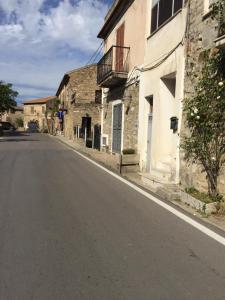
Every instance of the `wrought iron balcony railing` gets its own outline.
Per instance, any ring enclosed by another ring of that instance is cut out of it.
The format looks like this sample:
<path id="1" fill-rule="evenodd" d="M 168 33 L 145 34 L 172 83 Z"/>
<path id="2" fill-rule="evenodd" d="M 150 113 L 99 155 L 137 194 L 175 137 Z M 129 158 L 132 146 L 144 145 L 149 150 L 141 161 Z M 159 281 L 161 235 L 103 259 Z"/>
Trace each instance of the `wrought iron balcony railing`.
<path id="1" fill-rule="evenodd" d="M 129 47 L 113 46 L 112 46 L 102 58 L 98 63 L 97 68 L 97 80 L 98 84 L 104 87 L 109 87 L 117 84 L 122 81 L 126 80 L 128 74 L 129 68 L 129 57 L 130 49 Z"/>

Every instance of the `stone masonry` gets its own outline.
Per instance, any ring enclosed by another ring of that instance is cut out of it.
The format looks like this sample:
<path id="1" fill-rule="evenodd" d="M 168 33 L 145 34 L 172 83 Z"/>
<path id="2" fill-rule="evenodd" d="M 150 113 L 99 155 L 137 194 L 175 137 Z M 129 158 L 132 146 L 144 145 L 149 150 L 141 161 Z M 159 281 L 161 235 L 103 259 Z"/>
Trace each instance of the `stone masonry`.
<path id="1" fill-rule="evenodd" d="M 218 35 L 218 27 L 216 23 L 211 19 L 210 15 L 210 11 L 206 14 L 204 14 L 204 0 L 191 0 L 189 10 L 189 26 L 187 30 L 186 45 L 186 60 L 185 83 L 184 99 L 192 96 L 194 91 L 194 87 L 198 79 L 192 74 L 198 74 L 201 70 L 202 55 L 204 51 L 215 47 L 215 42 L 214 42 Z M 193 186 L 199 190 L 207 193 L 207 184 L 206 175 L 199 166 L 195 165 L 188 165 L 184 160 L 184 154 L 182 149 L 180 154 L 181 160 L 181 170 L 180 168 L 181 184 L 185 187 L 191 187 Z M 225 170 L 222 170 L 221 175 L 219 179 L 219 192 L 225 194 Z M 181 136 L 187 134 L 188 130 L 185 124 L 185 116 L 183 116 L 183 121 L 181 133 Z"/>
<path id="2" fill-rule="evenodd" d="M 117 100 L 121 100 L 123 104 L 123 116 L 124 120 L 123 125 L 123 149 L 133 148 L 137 153 L 138 123 L 138 119 L 139 97 L 139 84 L 131 84 L 133 85 L 125 86 L 127 85 L 118 86 L 109 90 L 103 96 L 104 113 L 103 114 L 103 134 L 108 135 L 108 147 L 111 151 L 112 147 L 112 120 L 113 102 Z"/>
<path id="3" fill-rule="evenodd" d="M 101 90 L 97 83 L 97 66 L 95 64 L 80 68 L 79 68 L 65 74 L 63 79 L 56 94 L 61 101 L 66 112 L 64 122 L 64 133 L 67 138 L 72 139 L 75 137 L 76 131 L 79 125 L 80 129 L 82 126 L 82 118 L 87 117 L 91 117 L 91 125 L 92 127 L 97 124 L 100 126 L 101 122 Z"/>

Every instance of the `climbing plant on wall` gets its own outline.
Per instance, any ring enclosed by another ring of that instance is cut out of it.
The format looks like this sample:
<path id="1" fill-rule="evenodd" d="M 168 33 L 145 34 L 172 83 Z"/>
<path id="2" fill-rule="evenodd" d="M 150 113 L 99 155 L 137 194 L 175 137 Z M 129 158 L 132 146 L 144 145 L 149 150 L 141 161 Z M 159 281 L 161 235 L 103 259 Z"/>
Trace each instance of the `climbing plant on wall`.
<path id="1" fill-rule="evenodd" d="M 213 19 L 217 20 L 218 28 L 218 35 L 220 36 L 225 35 L 225 0 L 218 0 L 214 2 L 213 2 L 210 7 L 211 11 L 211 15 L 212 19 Z"/>
<path id="2" fill-rule="evenodd" d="M 217 49 L 213 51 L 205 53 L 204 61 L 202 70 L 195 88 L 194 96 L 186 100 L 184 104 L 184 109 L 186 116 L 186 120 L 189 131 L 189 135 L 183 138 L 182 146 L 185 151 L 185 157 L 189 162 L 201 165 L 203 171 L 206 173 L 208 182 L 208 192 L 211 197 L 217 198 L 219 194 L 218 187 L 218 177 L 220 174 L 221 168 L 225 161 L 225 67 L 225 51 Z"/>

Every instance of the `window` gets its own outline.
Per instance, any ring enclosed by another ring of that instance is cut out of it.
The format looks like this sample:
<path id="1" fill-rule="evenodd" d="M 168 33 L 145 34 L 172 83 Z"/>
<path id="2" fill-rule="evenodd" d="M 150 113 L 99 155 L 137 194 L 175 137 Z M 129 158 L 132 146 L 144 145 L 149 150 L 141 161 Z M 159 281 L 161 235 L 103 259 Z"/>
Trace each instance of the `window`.
<path id="1" fill-rule="evenodd" d="M 108 135 L 104 134 L 102 136 L 102 146 L 104 147 L 108 146 Z"/>
<path id="2" fill-rule="evenodd" d="M 42 106 L 42 114 L 46 113 L 45 112 L 45 108 L 46 107 Z"/>
<path id="3" fill-rule="evenodd" d="M 102 91 L 100 90 L 96 90 L 95 93 L 95 103 L 100 104 L 101 104 L 102 98 Z"/>
<path id="4" fill-rule="evenodd" d="M 73 92 L 71 96 L 71 103 L 75 103 L 76 101 L 76 92 Z"/>
<path id="5" fill-rule="evenodd" d="M 173 0 L 160 0 L 159 3 L 158 20 L 158 26 L 162 25 L 162 24 L 172 16 L 172 10 Z"/>
<path id="6" fill-rule="evenodd" d="M 155 31 L 169 19 L 178 11 L 183 7 L 183 0 L 153 0 L 152 3 L 151 23 L 151 33 L 153 33 Z"/>
<path id="7" fill-rule="evenodd" d="M 31 114 L 34 114 L 34 107 L 32 106 L 31 105 L 30 110 Z"/>

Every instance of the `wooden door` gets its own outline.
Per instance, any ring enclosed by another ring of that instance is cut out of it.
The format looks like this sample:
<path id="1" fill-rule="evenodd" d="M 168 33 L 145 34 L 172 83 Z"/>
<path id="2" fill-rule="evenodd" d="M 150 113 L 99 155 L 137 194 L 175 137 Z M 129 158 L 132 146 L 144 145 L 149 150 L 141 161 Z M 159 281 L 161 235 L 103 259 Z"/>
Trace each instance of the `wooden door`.
<path id="1" fill-rule="evenodd" d="M 124 22 L 117 30 L 116 42 L 116 46 L 118 46 L 118 48 L 116 48 L 116 71 L 119 72 L 123 72 L 124 70 L 123 66 L 124 64 L 124 49 L 121 47 L 124 47 L 124 37 L 125 27 Z"/>

